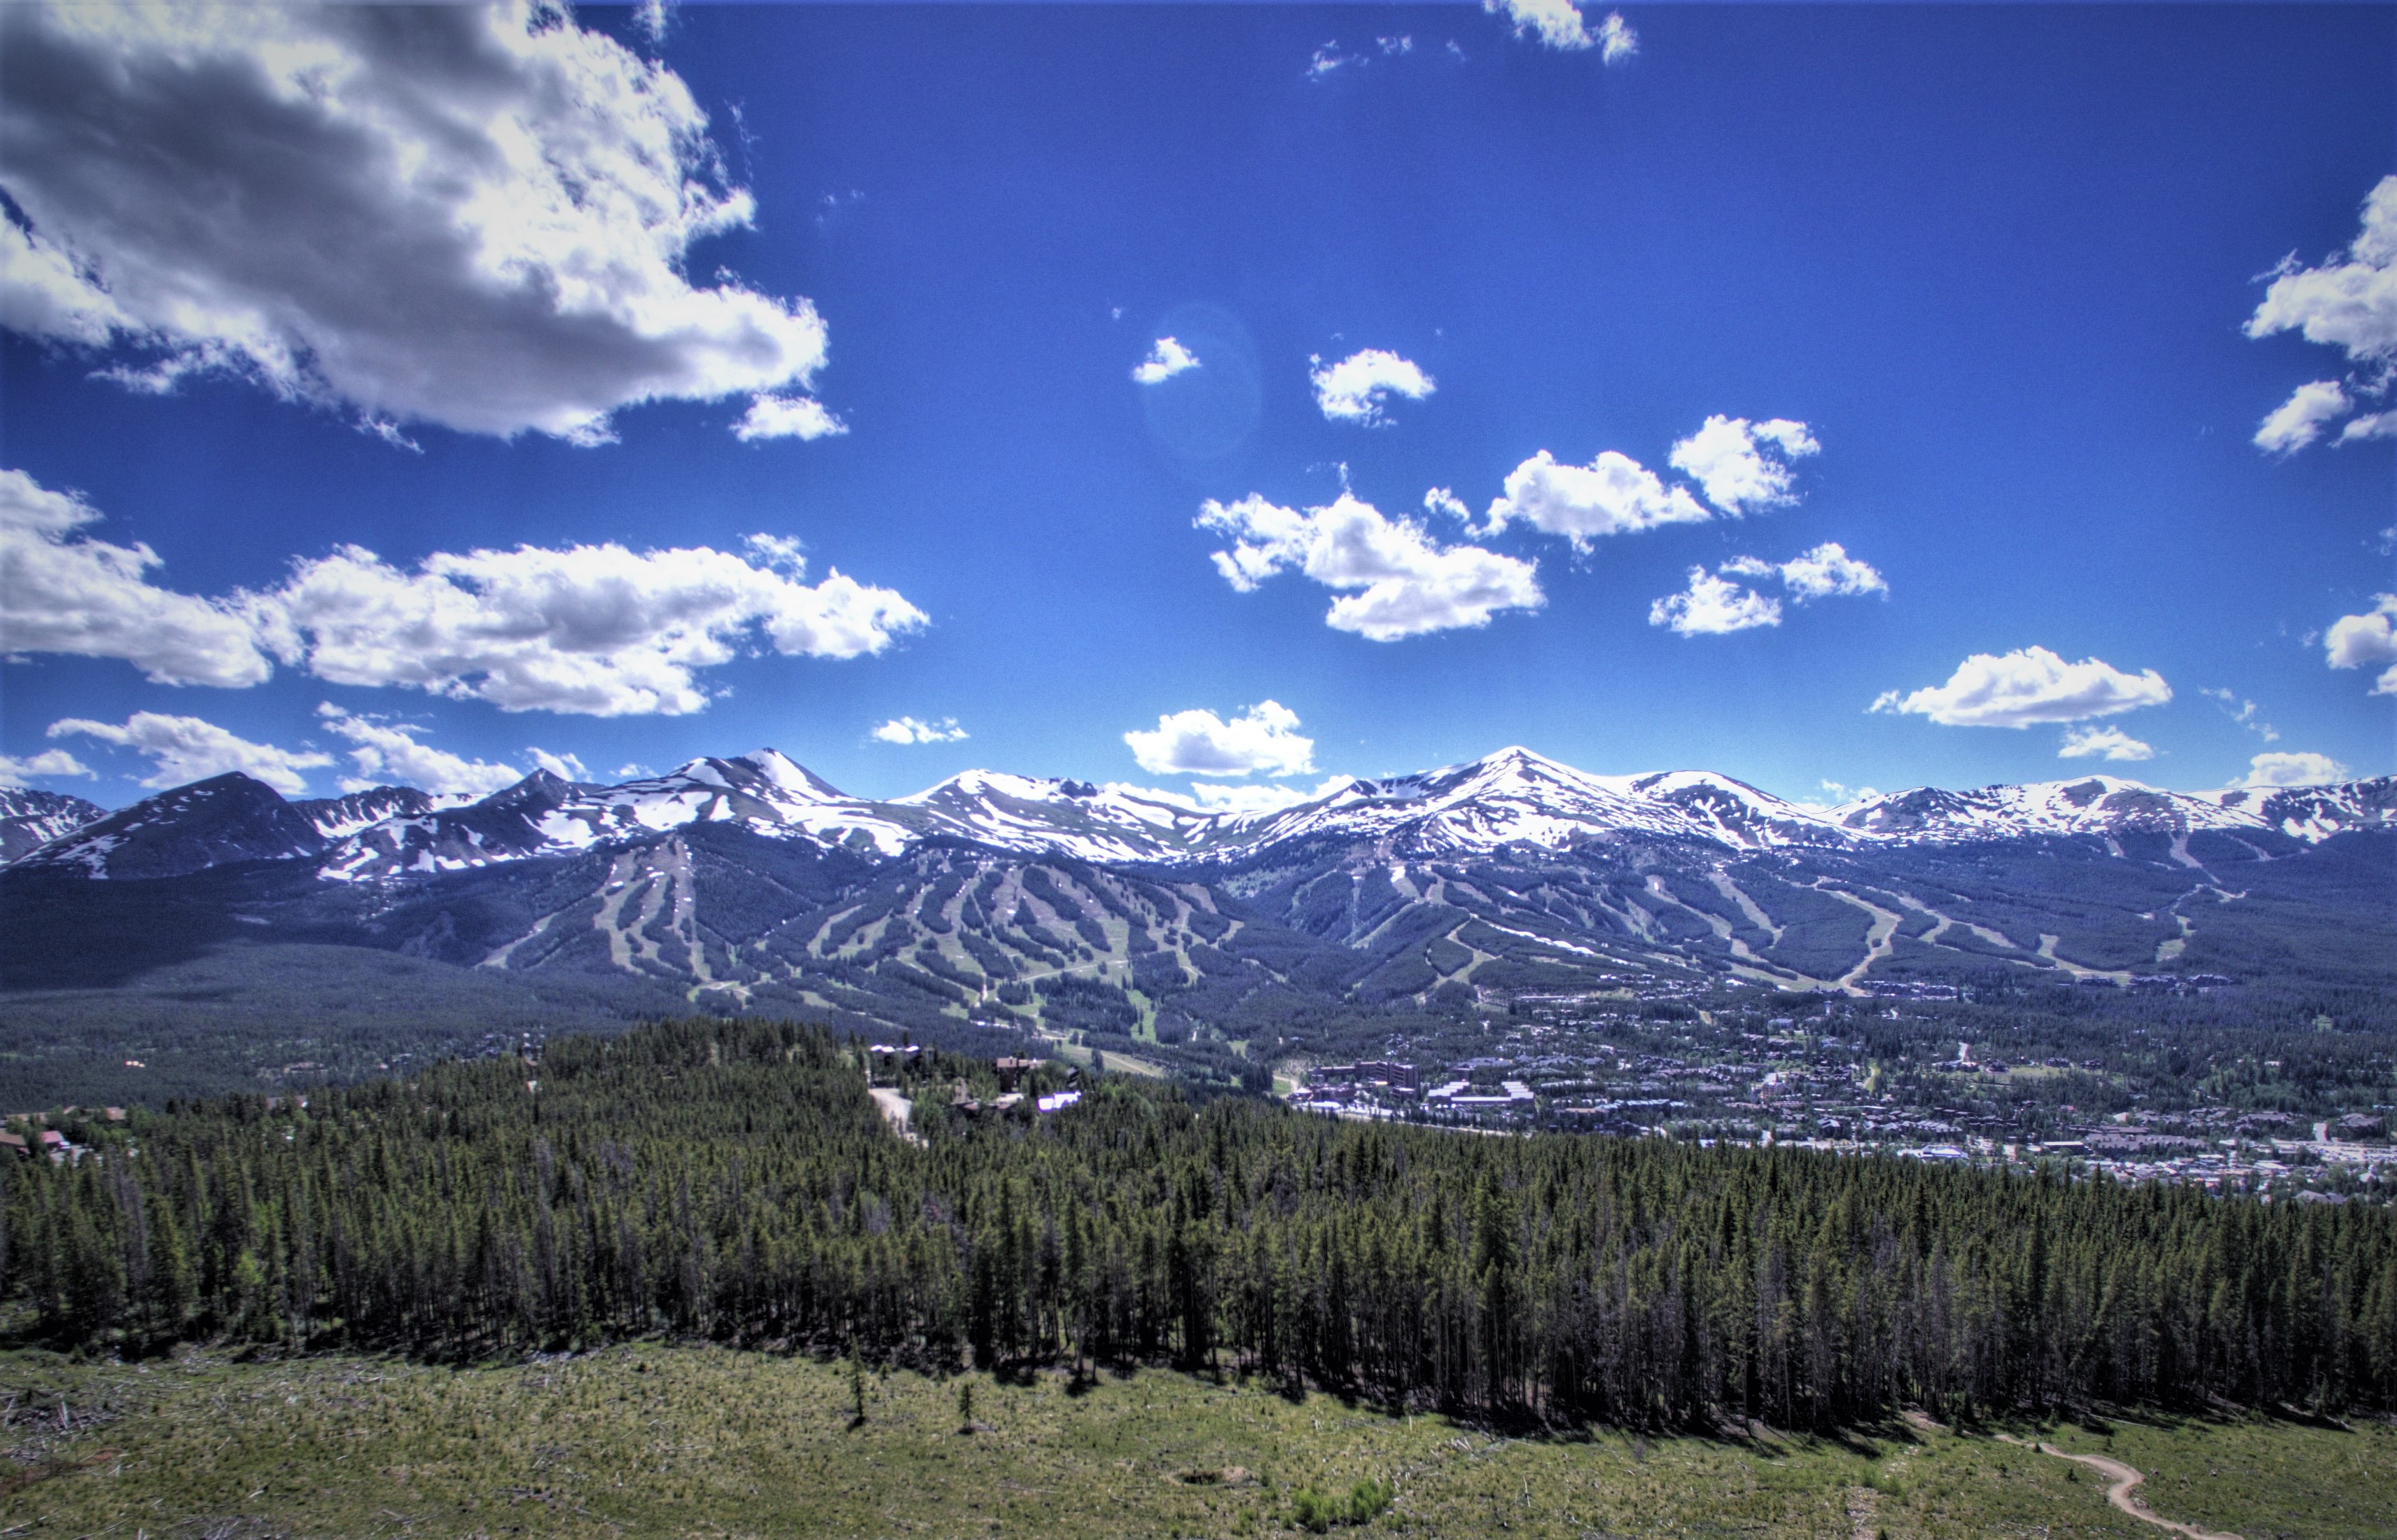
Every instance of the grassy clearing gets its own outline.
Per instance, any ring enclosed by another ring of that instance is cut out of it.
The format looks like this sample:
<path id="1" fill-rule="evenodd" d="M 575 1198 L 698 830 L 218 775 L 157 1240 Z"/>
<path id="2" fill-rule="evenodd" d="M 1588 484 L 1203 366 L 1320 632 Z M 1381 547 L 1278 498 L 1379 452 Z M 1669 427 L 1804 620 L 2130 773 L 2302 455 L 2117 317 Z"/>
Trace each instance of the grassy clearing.
<path id="1" fill-rule="evenodd" d="M 242 1364 L 197 1354 L 144 1365 L 78 1365 L 45 1353 L 0 1354 L 0 1394 L 16 1393 L 0 1468 L 0 1533 L 38 1535 L 542 1536 L 1241 1536 L 1327 1521 L 1335 1533 L 1426 1535 L 1872 1537 L 2146 1537 L 2162 1533 L 2109 1509 L 2093 1472 L 1989 1440 L 1894 1428 L 1842 1442 L 1793 1439 L 1506 1438 L 1430 1416 L 1387 1417 L 1319 1394 L 1296 1404 L 1262 1388 L 1152 1371 L 1075 1394 L 1054 1374 L 1014 1385 L 971 1375 L 972 1431 L 961 1431 L 960 1386 L 905 1373 L 864 1375 L 864 1421 L 846 1366 L 709 1348 L 637 1345 L 567 1360 L 462 1371 L 352 1357 Z M 2397 1428 L 2360 1425 L 2352 1431 L 2284 1423 L 2120 1423 L 2036 1429 L 2060 1447 L 2111 1454 L 2149 1473 L 2146 1496 L 2163 1513 L 2263 1540 L 2397 1537 Z"/>

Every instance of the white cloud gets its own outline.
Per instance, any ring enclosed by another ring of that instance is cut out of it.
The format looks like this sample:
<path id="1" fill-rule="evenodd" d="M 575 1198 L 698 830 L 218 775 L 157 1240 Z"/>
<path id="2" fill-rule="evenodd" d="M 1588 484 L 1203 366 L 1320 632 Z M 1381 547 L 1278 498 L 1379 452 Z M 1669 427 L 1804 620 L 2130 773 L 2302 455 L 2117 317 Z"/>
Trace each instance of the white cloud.
<path id="1" fill-rule="evenodd" d="M 680 77 L 539 0 L 502 0 L 488 6 L 11 5 L 0 7 L 0 47 L 10 58 L 10 88 L 0 100 L 0 182 L 28 222 L 0 221 L 0 324 L 44 339 L 131 350 L 110 373 L 137 388 L 166 389 L 197 370 L 241 374 L 291 399 L 342 405 L 389 433 L 414 420 L 502 436 L 530 430 L 586 444 L 606 440 L 616 410 L 644 401 L 757 395 L 808 383 L 825 358 L 825 328 L 810 301 L 758 294 L 727 275 L 697 288 L 683 274 L 694 243 L 752 222 L 753 198 L 726 181 L 699 105 Z"/>
<path id="2" fill-rule="evenodd" d="M 1435 392 L 1436 382 L 1415 364 L 1387 350 L 1365 349 L 1329 366 L 1317 357 L 1311 360 L 1310 379 L 1319 406 L 1327 419 L 1374 426 L 1389 422 L 1382 407 L 1392 394 L 1419 400 Z"/>
<path id="3" fill-rule="evenodd" d="M 1326 797 L 1350 783 L 1351 777 L 1334 775 L 1310 789 L 1292 786 L 1194 782 L 1187 793 L 1112 782 L 1106 789 L 1179 806 L 1200 813 L 1239 816 L 1270 813 Z"/>
<path id="4" fill-rule="evenodd" d="M 911 716 L 901 716 L 887 721 L 873 729 L 870 735 L 875 740 L 888 743 L 904 745 L 964 741 L 969 735 L 953 717 L 944 717 L 936 723 L 922 721 Z"/>
<path id="5" fill-rule="evenodd" d="M 1422 501 L 1426 513 L 1448 516 L 1469 525 L 1472 517 L 1470 508 L 1447 487 L 1427 489 Z"/>
<path id="6" fill-rule="evenodd" d="M 1253 772 L 1280 776 L 1312 772 L 1313 740 L 1297 733 L 1298 716 L 1275 701 L 1265 700 L 1227 721 L 1202 708 L 1161 716 L 1155 730 L 1128 730 L 1123 736 L 1140 767 L 1153 773 L 1244 776 Z"/>
<path id="7" fill-rule="evenodd" d="M 1568 51 L 1590 48 L 1598 40 L 1588 30 L 1579 10 L 1570 0 L 1482 0 L 1485 12 L 1506 15 L 1517 36 L 1534 35 L 1548 47 Z"/>
<path id="8" fill-rule="evenodd" d="M 272 672 L 241 600 L 215 602 L 155 587 L 146 574 L 162 560 L 146 542 L 127 546 L 69 534 L 101 516 L 78 498 L 44 489 L 20 470 L 0 470 L 0 653 L 53 652 L 127 660 L 154 682 L 236 687 L 260 683 Z"/>
<path id="9" fill-rule="evenodd" d="M 1235 538 L 1233 550 L 1212 554 L 1216 568 L 1238 591 L 1248 592 L 1279 570 L 1295 569 L 1326 587 L 1353 591 L 1335 600 L 1326 616 L 1328 625 L 1381 641 L 1445 629 L 1481 626 L 1499 610 L 1538 609 L 1546 602 L 1536 581 L 1536 565 L 1471 545 L 1441 546 L 1413 521 L 1392 518 L 1345 491 L 1333 504 L 1301 511 L 1279 506 L 1255 494 L 1230 504 L 1207 501 L 1197 524 Z"/>
<path id="10" fill-rule="evenodd" d="M 2310 268 L 2285 261 L 2244 329 L 2249 338 L 2260 338 L 2289 330 L 2298 330 L 2308 341 L 2342 349 L 2352 361 L 2378 363 L 2397 359 L 2397 175 L 2384 177 L 2365 199 L 2359 235 L 2348 249 L 2347 260 Z"/>
<path id="11" fill-rule="evenodd" d="M 1669 452 L 1668 464 L 1694 478 L 1714 506 L 1734 516 L 1793 501 L 1789 461 L 1818 453 L 1821 447 L 1804 423 L 1780 418 L 1759 422 L 1711 414 L 1697 432 L 1675 444 Z"/>
<path id="12" fill-rule="evenodd" d="M 1620 12 L 1609 12 L 1596 33 L 1602 61 L 1613 65 L 1637 53 L 1639 45 L 1637 33 L 1625 20 Z"/>
<path id="13" fill-rule="evenodd" d="M 731 660 L 761 643 L 783 654 L 846 658 L 879 651 L 925 618 L 894 591 L 860 584 L 836 571 L 810 587 L 789 542 L 758 542 L 763 562 L 701 546 L 636 553 L 617 544 L 434 554 L 408 572 L 355 545 L 298 565 L 288 583 L 268 596 L 278 652 L 322 678 L 347 685 L 411 686 L 450 697 L 483 699 L 509 711 L 538 710 L 601 716 L 678 715 L 703 710 L 708 698 L 693 673 Z"/>
<path id="14" fill-rule="evenodd" d="M 1681 636 L 1723 635 L 1752 628 L 1779 625 L 1782 617 L 1780 602 L 1706 571 L 1703 567 L 1692 567 L 1686 591 L 1655 599 L 1648 615 L 1651 625 L 1666 625 Z"/>
<path id="15" fill-rule="evenodd" d="M 47 730 L 50 738 L 79 735 L 138 751 L 154 760 L 154 772 L 139 783 L 147 787 L 163 789 L 234 771 L 244 772 L 290 797 L 307 790 L 302 771 L 332 765 L 332 757 L 317 751 L 294 752 L 249 742 L 198 717 L 139 711 L 119 726 L 79 717 L 56 720 Z"/>
<path id="16" fill-rule="evenodd" d="M 1803 601 L 1830 596 L 1855 596 L 1887 592 L 1886 581 L 1870 564 L 1849 556 L 1839 542 L 1823 542 L 1781 567 L 1779 572 L 1794 597 Z"/>
<path id="17" fill-rule="evenodd" d="M 155 681 L 239 687 L 263 682 L 276 658 L 339 684 L 412 686 L 520 710 L 539 709 L 605 716 L 691 713 L 706 704 L 693 671 L 725 663 L 761 643 L 784 655 L 849 658 L 879 651 L 926 618 L 895 591 L 862 584 L 836 571 L 810 586 L 797 540 L 753 535 L 748 557 L 703 546 L 636 553 L 617 544 L 433 554 L 406 572 L 356 545 L 297 563 L 282 586 L 213 601 L 154 587 L 143 574 L 160 559 L 146 545 L 122 546 L 63 535 L 100 516 L 78 500 L 44 489 L 19 471 L 0 474 L 0 650 L 127 658 Z"/>
<path id="18" fill-rule="evenodd" d="M 2300 264 L 2293 255 L 2278 266 L 2263 299 L 2245 325 L 2245 335 L 2257 339 L 2295 329 L 2309 341 L 2341 350 L 2353 370 L 2343 390 L 2337 382 L 2319 381 L 2301 386 L 2260 425 L 2254 441 L 2268 450 L 2288 453 L 2314 442 L 2326 423 L 2370 400 L 2385 400 L 2397 369 L 2397 174 L 2382 178 L 2364 201 L 2359 234 L 2344 253 L 2312 268 Z M 2337 440 L 2343 443 L 2397 435 L 2397 412 L 2383 411 L 2351 422 Z"/>
<path id="19" fill-rule="evenodd" d="M 2397 695 L 2397 594 L 2375 595 L 2373 608 L 2365 612 L 2341 617 L 2327 629 L 2323 639 L 2329 666 L 2336 669 L 2349 669 L 2384 663 L 2393 664 L 2380 675 L 2370 692 L 2378 695 Z"/>
<path id="20" fill-rule="evenodd" d="M 526 752 L 539 769 L 569 782 L 584 783 L 591 780 L 591 772 L 579 757 L 571 753 L 554 754 L 537 746 L 528 746 Z"/>
<path id="21" fill-rule="evenodd" d="M 94 778 L 97 773 L 63 749 L 50 749 L 27 757 L 0 756 L 0 786 L 22 787 L 34 778 L 75 777 Z"/>
<path id="22" fill-rule="evenodd" d="M 2100 757 L 2109 761 L 2142 761 L 2153 758 L 2155 752 L 2151 745 L 2131 737 L 2117 727 L 2068 727 L 2058 752 L 2058 757 L 2074 758 Z"/>
<path id="23" fill-rule="evenodd" d="M 2251 790 L 2335 783 L 2347 780 L 2350 776 L 2348 768 L 2326 756 L 2309 752 L 2288 753 L 2275 752 L 2256 755 L 2251 760 L 2249 774 L 2238 784 Z"/>
<path id="24" fill-rule="evenodd" d="M 319 705 L 317 714 L 327 730 L 358 745 L 348 752 L 358 771 L 338 782 L 341 792 L 355 792 L 393 783 L 411 785 L 435 794 L 464 794 L 480 797 L 521 781 L 523 772 L 506 765 L 466 759 L 418 742 L 419 726 L 391 723 L 387 718 L 355 715 L 328 703 Z"/>
<path id="25" fill-rule="evenodd" d="M 1350 64 L 1363 62 L 1359 58 L 1341 52 L 1336 40 L 1320 46 L 1312 55 L 1306 74 L 1309 78 L 1321 79 Z"/>
<path id="26" fill-rule="evenodd" d="M 1943 686 L 1922 688 L 1902 697 L 1894 690 L 1877 698 L 1870 710 L 1922 715 L 1939 724 L 2022 728 L 2038 723 L 2064 723 L 2099 717 L 2169 702 L 2173 694 L 2166 681 L 2152 669 L 2132 676 L 2093 658 L 2071 663 L 2044 647 L 2033 646 L 2002 655 L 1971 654 Z"/>
<path id="27" fill-rule="evenodd" d="M 2352 404 L 2339 382 L 2317 381 L 2297 387 L 2287 401 L 2262 421 L 2252 440 L 2261 449 L 2279 453 L 2293 452 L 2315 441 L 2328 423 L 2348 413 Z"/>
<path id="28" fill-rule="evenodd" d="M 1167 336 L 1157 339 L 1148 356 L 1132 370 L 1132 377 L 1136 382 L 1145 385 L 1158 384 L 1180 373 L 1201 367 L 1200 358 L 1172 337 Z"/>
<path id="29" fill-rule="evenodd" d="M 847 425 L 811 396 L 761 394 L 754 397 L 747 410 L 732 429 L 735 436 L 743 443 L 791 437 L 808 441 L 849 433 Z"/>
<path id="30" fill-rule="evenodd" d="M 1884 578 L 1868 563 L 1849 556 L 1840 542 L 1824 542 L 1786 563 L 1775 564 L 1750 556 L 1740 556 L 1721 565 L 1721 572 L 1754 578 L 1774 577 L 1786 584 L 1794 599 L 1804 602 L 1825 597 L 1855 596 L 1888 592 Z"/>
<path id="31" fill-rule="evenodd" d="M 1600 452 L 1589 466 L 1560 464 L 1545 449 L 1520 463 L 1506 477 L 1502 496 L 1491 503 L 1481 533 L 1496 532 L 1516 522 L 1527 523 L 1547 533 L 1569 538 L 1576 550 L 1586 550 L 1596 537 L 1645 529 L 1665 524 L 1707 521 L 1711 516 L 1684 488 L 1666 486 L 1657 475 L 1626 455 L 1611 450 Z"/>

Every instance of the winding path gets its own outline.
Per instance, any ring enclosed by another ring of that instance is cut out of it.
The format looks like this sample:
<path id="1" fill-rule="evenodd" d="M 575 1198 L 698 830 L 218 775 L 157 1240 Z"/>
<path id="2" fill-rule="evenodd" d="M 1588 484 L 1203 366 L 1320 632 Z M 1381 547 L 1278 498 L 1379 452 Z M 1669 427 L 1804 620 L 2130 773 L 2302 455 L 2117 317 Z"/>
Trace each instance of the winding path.
<path id="1" fill-rule="evenodd" d="M 2111 1483 L 2106 1494 L 2110 1505 L 2126 1515 L 2192 1540 L 2242 1540 L 2235 1533 L 2212 1531 L 2162 1518 L 2135 1495 L 2134 1490 L 2145 1481 L 2144 1474 L 2133 1466 L 2104 1456 L 2070 1453 L 2042 1441 L 2034 1443 L 2011 1435 L 1999 1434 L 1999 1440 L 2052 1456 L 2087 1466 L 2108 1478 Z"/>

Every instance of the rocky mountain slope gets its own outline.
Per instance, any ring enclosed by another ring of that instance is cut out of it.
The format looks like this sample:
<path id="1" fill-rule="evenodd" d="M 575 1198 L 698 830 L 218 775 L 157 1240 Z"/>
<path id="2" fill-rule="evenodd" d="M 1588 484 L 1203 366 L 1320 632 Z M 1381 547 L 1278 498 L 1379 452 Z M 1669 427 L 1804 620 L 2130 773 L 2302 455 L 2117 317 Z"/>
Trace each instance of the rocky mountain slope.
<path id="1" fill-rule="evenodd" d="M 46 791 L 0 786 L 0 866 L 105 815 L 106 810 L 83 798 Z"/>

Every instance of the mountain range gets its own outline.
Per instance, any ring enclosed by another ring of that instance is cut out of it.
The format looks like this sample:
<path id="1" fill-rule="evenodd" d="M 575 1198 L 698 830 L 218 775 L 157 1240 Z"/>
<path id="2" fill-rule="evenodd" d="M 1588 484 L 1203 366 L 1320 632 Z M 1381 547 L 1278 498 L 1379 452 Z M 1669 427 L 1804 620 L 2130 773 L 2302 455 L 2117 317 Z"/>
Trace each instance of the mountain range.
<path id="1" fill-rule="evenodd" d="M 1710 771 L 1600 777 L 1514 747 L 1457 767 L 1346 784 L 1270 813 L 1205 813 L 1162 793 L 976 770 L 890 801 L 851 797 L 770 748 L 609 786 L 538 773 L 479 801 L 395 786 L 300 801 L 237 773 L 181 786 L 113 812 L 55 794 L 6 792 L 0 820 L 14 853 L 0 874 L 8 988 L 105 985 L 216 946 L 276 943 L 382 950 L 496 973 L 634 978 L 703 1004 L 925 1028 L 996 1020 L 1170 1047 L 1232 1065 L 1264 1024 L 1404 1004 L 1426 1010 L 1501 994 L 1621 987 L 1627 980 L 1717 981 L 1855 994 L 1993 976 L 2154 988 L 2191 975 L 2397 984 L 2397 777 L 2273 791 L 2169 792 L 2109 776 L 1958 792 L 1926 787 L 1828 808 L 1788 802 Z"/>

